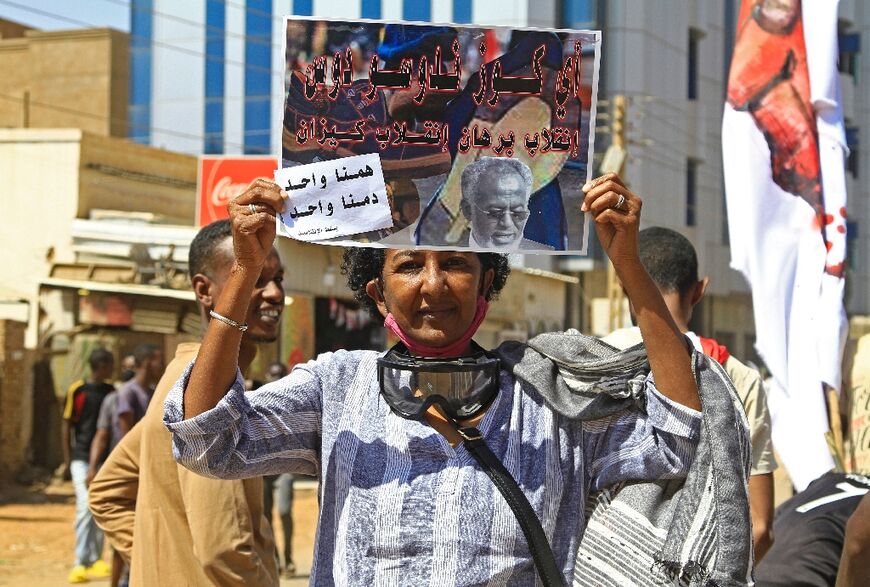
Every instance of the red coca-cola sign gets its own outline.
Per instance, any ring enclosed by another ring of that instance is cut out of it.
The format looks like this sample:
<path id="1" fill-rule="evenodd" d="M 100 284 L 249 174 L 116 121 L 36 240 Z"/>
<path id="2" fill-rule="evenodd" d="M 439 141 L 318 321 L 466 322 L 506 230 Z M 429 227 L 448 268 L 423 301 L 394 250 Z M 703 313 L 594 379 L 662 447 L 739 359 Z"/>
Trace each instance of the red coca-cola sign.
<path id="1" fill-rule="evenodd" d="M 201 227 L 217 220 L 228 218 L 226 206 L 234 198 L 243 192 L 253 180 L 261 177 L 272 180 L 279 162 L 273 157 L 237 156 L 239 157 L 201 156 L 199 170 L 197 216 L 197 225 Z"/>

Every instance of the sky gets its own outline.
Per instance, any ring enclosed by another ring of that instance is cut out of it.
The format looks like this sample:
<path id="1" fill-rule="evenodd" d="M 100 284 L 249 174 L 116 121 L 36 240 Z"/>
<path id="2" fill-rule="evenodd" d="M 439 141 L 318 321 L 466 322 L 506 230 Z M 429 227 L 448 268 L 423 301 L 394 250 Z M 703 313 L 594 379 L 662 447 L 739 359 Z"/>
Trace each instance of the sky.
<path id="1" fill-rule="evenodd" d="M 58 30 L 91 27 L 109 27 L 128 32 L 130 12 L 129 0 L 0 0 L 0 18 L 14 21 L 43 30 Z"/>

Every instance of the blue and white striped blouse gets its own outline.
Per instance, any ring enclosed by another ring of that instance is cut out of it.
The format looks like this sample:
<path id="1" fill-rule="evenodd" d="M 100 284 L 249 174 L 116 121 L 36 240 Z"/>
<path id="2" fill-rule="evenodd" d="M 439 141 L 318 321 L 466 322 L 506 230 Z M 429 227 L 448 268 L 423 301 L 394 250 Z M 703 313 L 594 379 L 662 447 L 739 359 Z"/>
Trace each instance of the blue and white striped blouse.
<path id="1" fill-rule="evenodd" d="M 217 478 L 240 478 L 293 471 L 320 477 L 320 509 L 311 585 L 421 586 L 472 585 L 534 585 L 537 578 L 531 554 L 514 515 L 489 478 L 461 445 L 453 449 L 444 437 L 424 422 L 396 416 L 378 394 L 375 351 L 338 351 L 297 367 L 287 377 L 245 394 L 241 375 L 214 409 L 190 419 L 183 420 L 183 395 L 191 367 L 168 393 L 164 421 L 172 433 L 175 459 L 196 473 Z M 683 477 L 691 463 L 700 428 L 701 414 L 664 398 L 647 379 L 646 413 L 628 412 L 585 424 L 564 419 L 547 407 L 536 390 L 501 372 L 500 392 L 478 426 L 488 445 L 516 479 L 538 515 L 568 584 L 572 576 L 578 542 L 585 526 L 584 501 L 590 491 L 622 481 Z"/>

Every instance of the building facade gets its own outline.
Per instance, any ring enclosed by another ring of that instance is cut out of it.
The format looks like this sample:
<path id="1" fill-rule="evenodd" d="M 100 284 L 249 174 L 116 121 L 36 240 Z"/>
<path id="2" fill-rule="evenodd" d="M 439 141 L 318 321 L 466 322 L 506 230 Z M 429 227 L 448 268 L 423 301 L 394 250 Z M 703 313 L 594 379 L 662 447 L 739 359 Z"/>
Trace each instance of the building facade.
<path id="1" fill-rule="evenodd" d="M 848 246 L 846 298 L 848 311 L 853 315 L 866 317 L 870 312 L 870 181 L 870 149 L 861 148 L 861 141 L 867 141 L 870 130 L 870 60 L 864 58 L 862 44 L 870 44 L 867 34 L 870 29 L 870 6 L 860 0 L 841 0 L 839 12 L 840 20 L 840 54 L 839 67 L 847 136 L 850 152 L 847 162 L 848 213 L 850 218 L 847 224 Z M 866 325 L 866 320 L 853 320 L 851 338 L 870 330 Z"/>
<path id="2" fill-rule="evenodd" d="M 39 31 L 0 18 L 0 127 L 59 128 L 76 127 L 97 135 L 123 137 L 127 136 L 128 34 L 106 28 L 57 31 Z"/>
<path id="3" fill-rule="evenodd" d="M 486 2 L 482 0 L 242 0 L 232 3 L 219 0 L 192 0 L 181 3 L 168 0 L 131 0 L 131 10 L 129 136 L 134 141 L 188 153 L 271 154 L 279 152 L 284 80 L 283 17 L 291 15 L 344 19 L 361 18 L 434 22 L 478 23 L 512 26 L 580 26 L 591 23 L 592 0 L 510 0 L 503 2 Z"/>

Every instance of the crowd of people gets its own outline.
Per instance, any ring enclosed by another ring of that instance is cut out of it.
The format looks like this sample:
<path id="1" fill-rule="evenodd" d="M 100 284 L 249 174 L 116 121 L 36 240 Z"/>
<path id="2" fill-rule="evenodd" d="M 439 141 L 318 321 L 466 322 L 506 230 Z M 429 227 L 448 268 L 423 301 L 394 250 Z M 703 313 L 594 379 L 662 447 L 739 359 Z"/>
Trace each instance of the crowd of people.
<path id="1" fill-rule="evenodd" d="M 90 375 L 70 388 L 65 409 L 67 458 L 76 490 L 76 553 L 70 583 L 113 574 L 112 585 L 274 585 L 296 571 L 291 550 L 293 475 L 312 475 L 319 479 L 319 515 L 310 584 L 467 585 L 630 585 L 691 583 L 717 585 L 867 585 L 870 531 L 867 477 L 830 473 L 774 511 L 772 472 L 775 468 L 764 385 L 758 372 L 732 356 L 724 346 L 689 329 L 693 310 L 707 288 L 690 241 L 674 231 L 657 227 L 639 231 L 642 201 L 612 173 L 587 184 L 582 209 L 591 213 L 599 239 L 623 284 L 635 326 L 600 339 L 569 330 L 483 350 L 472 338 L 509 279 L 508 257 L 499 253 L 416 249 L 351 248 L 344 253 L 343 271 L 353 295 L 400 341 L 386 352 L 344 349 L 296 366 L 269 365 L 264 383 L 245 384 L 258 344 L 276 340 L 284 303 L 284 265 L 273 245 L 276 215 L 288 198 L 274 183 L 258 179 L 229 206 L 230 219 L 203 227 L 190 245 L 189 271 L 203 326 L 202 342 L 181 344 L 165 369 L 160 348 L 146 344 L 135 348 L 118 391 L 110 382 L 116 368 L 113 353 L 101 348 L 90 353 Z M 278 553 L 270 525 L 277 504 L 285 549 Z M 103 561 L 103 531 L 115 554 L 112 567 Z M 500 224 L 509 210 L 490 217 Z"/>

